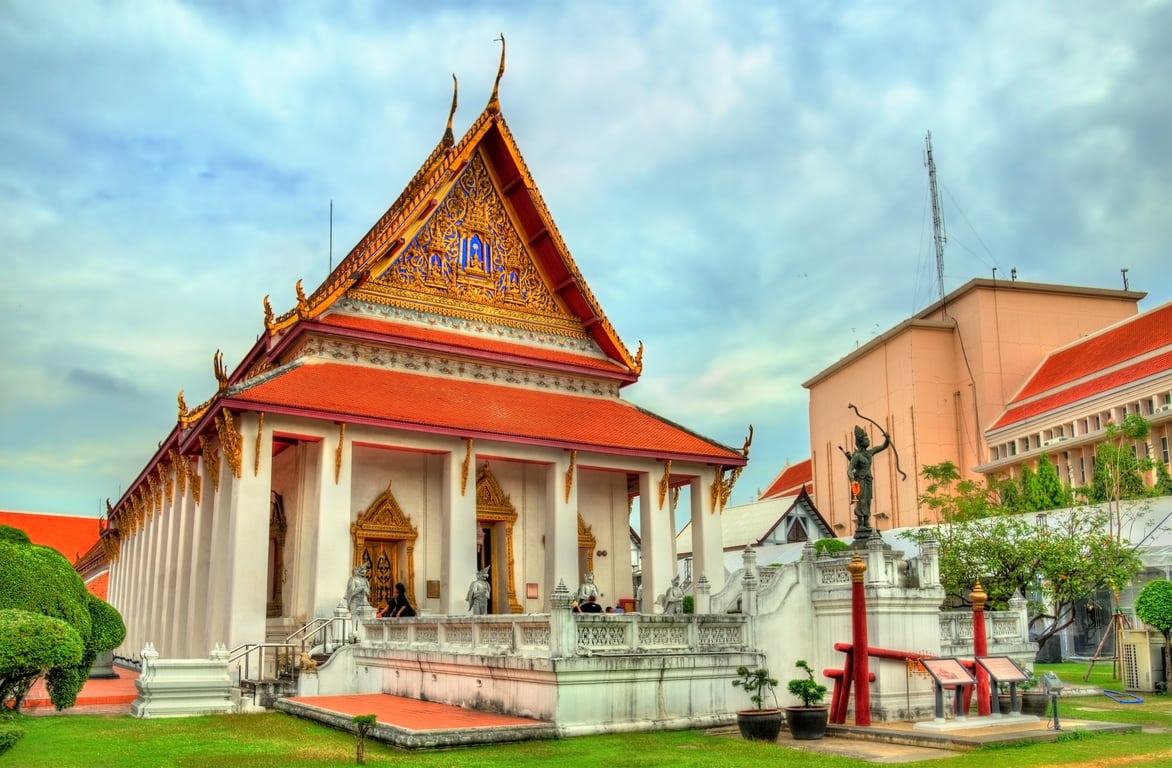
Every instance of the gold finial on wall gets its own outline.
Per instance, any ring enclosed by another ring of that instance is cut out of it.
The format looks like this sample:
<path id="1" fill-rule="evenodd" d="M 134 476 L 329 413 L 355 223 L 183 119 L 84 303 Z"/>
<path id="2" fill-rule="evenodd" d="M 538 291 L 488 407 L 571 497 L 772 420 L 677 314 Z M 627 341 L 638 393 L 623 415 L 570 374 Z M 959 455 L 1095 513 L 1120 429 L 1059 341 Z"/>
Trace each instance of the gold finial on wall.
<path id="1" fill-rule="evenodd" d="M 723 481 L 723 475 L 724 467 L 716 464 L 714 478 L 710 488 L 710 504 L 712 513 L 716 513 L 720 511 L 719 503 Z"/>
<path id="2" fill-rule="evenodd" d="M 259 472 L 261 456 L 261 448 L 264 419 L 264 412 L 258 413 L 258 421 L 254 455 L 254 477 L 258 476 Z"/>
<path id="3" fill-rule="evenodd" d="M 640 340 L 634 360 L 634 369 L 637 374 L 641 374 L 643 366 L 644 343 Z"/>
<path id="4" fill-rule="evenodd" d="M 671 467 L 672 463 L 670 459 L 665 462 L 663 475 L 659 483 L 658 496 L 659 508 L 662 510 L 670 483 Z"/>
<path id="5" fill-rule="evenodd" d="M 471 459 L 473 448 L 473 439 L 466 439 L 466 454 L 463 462 L 461 474 L 461 496 L 465 495 L 467 481 L 469 473 Z"/>
<path id="6" fill-rule="evenodd" d="M 573 485 L 574 475 L 576 463 L 577 450 L 571 450 L 569 466 L 565 474 L 565 502 L 568 503 Z"/>
<path id="7" fill-rule="evenodd" d="M 342 463 L 345 438 L 346 424 L 343 422 L 339 424 L 339 432 L 338 443 L 335 454 L 335 484 L 340 483 L 340 472 Z"/>
<path id="8" fill-rule="evenodd" d="M 177 420 L 180 425 L 184 425 L 188 416 L 188 407 L 185 401 L 184 392 L 181 388 L 178 392 L 177 398 L 178 410 Z"/>
<path id="9" fill-rule="evenodd" d="M 270 303 L 270 299 L 269 295 L 265 295 L 263 299 L 264 317 L 264 323 L 267 331 L 272 331 L 273 327 L 274 314 Z"/>
<path id="10" fill-rule="evenodd" d="M 487 111 L 493 114 L 499 114 L 500 110 L 499 93 L 499 85 L 505 70 L 505 61 L 506 45 L 503 32 L 498 39 L 501 43 L 501 56 L 498 71 L 487 108 Z"/>

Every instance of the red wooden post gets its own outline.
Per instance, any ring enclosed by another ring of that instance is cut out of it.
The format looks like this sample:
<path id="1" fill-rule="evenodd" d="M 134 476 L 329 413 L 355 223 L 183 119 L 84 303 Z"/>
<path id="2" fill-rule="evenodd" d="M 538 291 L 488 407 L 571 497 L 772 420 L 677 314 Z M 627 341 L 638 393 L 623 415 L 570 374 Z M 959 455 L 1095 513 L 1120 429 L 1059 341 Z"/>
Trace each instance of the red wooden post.
<path id="1" fill-rule="evenodd" d="M 971 593 L 971 598 L 973 605 L 974 657 L 982 657 L 988 655 L 984 606 L 987 600 L 987 595 L 978 580 Z M 977 683 L 977 694 L 978 714 L 982 716 L 988 716 L 991 712 L 990 685 L 988 673 L 981 664 L 974 664 Z"/>
<path id="2" fill-rule="evenodd" d="M 851 602 L 853 661 L 853 680 L 855 692 L 855 725 L 860 726 L 870 726 L 869 663 L 866 603 L 863 580 L 866 565 L 856 551 L 848 567 L 852 583 Z"/>

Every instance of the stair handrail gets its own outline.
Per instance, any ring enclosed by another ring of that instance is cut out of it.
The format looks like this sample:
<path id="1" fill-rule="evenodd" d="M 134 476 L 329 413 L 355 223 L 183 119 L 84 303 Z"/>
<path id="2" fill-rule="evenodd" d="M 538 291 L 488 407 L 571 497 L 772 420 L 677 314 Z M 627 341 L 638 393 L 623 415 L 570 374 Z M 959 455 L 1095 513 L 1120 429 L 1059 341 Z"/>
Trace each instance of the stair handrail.
<path id="1" fill-rule="evenodd" d="M 286 644 L 298 641 L 302 652 L 306 651 L 306 640 L 315 637 L 337 622 L 345 622 L 348 620 L 341 617 L 316 617 L 291 633 L 285 639 Z M 346 627 L 343 623 L 342 629 L 344 634 Z M 314 643 L 311 648 L 318 643 Z"/>
<path id="2" fill-rule="evenodd" d="M 244 670 L 240 680 L 251 679 L 251 658 L 253 653 L 259 651 L 260 657 L 258 664 L 260 675 L 264 675 L 264 654 L 266 649 L 283 649 L 292 651 L 297 648 L 296 644 L 287 642 L 281 643 L 244 643 L 232 649 L 229 653 L 228 663 L 236 662 L 244 658 Z M 273 679 L 279 678 L 278 673 Z"/>

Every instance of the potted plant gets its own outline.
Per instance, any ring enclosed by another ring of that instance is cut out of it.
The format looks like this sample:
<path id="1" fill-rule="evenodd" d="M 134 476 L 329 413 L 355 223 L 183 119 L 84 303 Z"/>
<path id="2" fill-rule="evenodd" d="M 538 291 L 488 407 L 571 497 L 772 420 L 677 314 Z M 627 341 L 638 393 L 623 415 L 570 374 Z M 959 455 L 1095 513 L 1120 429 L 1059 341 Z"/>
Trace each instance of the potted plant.
<path id="1" fill-rule="evenodd" d="M 738 727 L 743 738 L 753 740 L 776 741 L 781 728 L 782 712 L 778 706 L 774 688 L 778 685 L 778 681 L 771 677 L 767 668 L 760 668 L 753 670 L 741 665 L 737 670 L 738 678 L 732 681 L 732 686 L 744 688 L 755 708 L 736 711 Z M 764 706 L 766 692 L 772 697 L 774 706 L 770 709 Z"/>
<path id="2" fill-rule="evenodd" d="M 827 691 L 827 687 L 815 681 L 813 668 L 804 660 L 798 660 L 794 666 L 804 671 L 805 675 L 788 681 L 787 688 L 790 693 L 802 701 L 802 706 L 790 706 L 785 708 L 787 725 L 794 739 L 809 740 L 821 739 L 825 733 L 828 720 L 828 706 L 821 704 Z"/>

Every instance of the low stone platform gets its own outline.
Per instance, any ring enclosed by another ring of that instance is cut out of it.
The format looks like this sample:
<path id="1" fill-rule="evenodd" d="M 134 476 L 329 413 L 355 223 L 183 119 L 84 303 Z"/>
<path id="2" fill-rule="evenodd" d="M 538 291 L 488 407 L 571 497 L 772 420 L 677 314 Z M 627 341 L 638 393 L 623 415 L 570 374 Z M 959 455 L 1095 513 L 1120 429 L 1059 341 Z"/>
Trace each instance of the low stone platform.
<path id="1" fill-rule="evenodd" d="M 413 749 L 432 749 L 558 738 L 558 729 L 554 723 L 486 712 L 385 694 L 355 694 L 347 695 L 300 697 L 280 699 L 273 706 L 277 710 L 351 732 L 357 731 L 352 718 L 360 715 L 375 714 L 376 724 L 368 733 L 368 738 L 402 748 Z"/>

